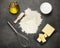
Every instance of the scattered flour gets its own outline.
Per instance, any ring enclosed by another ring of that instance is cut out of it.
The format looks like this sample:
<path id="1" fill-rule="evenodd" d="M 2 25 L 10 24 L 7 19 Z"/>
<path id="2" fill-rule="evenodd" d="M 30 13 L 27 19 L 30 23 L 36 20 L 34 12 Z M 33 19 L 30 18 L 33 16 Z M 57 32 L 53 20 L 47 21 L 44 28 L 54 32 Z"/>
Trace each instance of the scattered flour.
<path id="1" fill-rule="evenodd" d="M 43 19 L 41 18 L 41 14 L 36 11 L 34 11 L 29 8 L 25 10 L 25 17 L 22 17 L 24 18 L 20 21 L 22 22 L 19 22 L 19 25 L 21 26 L 18 26 L 22 28 L 22 32 L 24 32 L 28 34 L 33 34 L 37 32 L 38 28 L 38 25 L 39 27 Z"/>

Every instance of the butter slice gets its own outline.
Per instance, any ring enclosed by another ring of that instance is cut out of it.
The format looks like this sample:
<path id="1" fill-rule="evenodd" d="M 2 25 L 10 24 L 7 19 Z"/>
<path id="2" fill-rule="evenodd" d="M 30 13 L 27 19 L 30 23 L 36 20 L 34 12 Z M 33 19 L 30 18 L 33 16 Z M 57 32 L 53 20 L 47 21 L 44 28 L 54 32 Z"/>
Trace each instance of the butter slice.
<path id="1" fill-rule="evenodd" d="M 40 42 L 41 42 L 41 40 L 38 36 L 37 41 Z"/>
<path id="2" fill-rule="evenodd" d="M 40 38 L 42 42 L 42 43 L 46 42 L 46 40 L 44 36 L 44 34 L 40 34 Z"/>
<path id="3" fill-rule="evenodd" d="M 41 42 L 40 35 L 40 33 L 37 39 L 38 42 Z"/>
<path id="4" fill-rule="evenodd" d="M 48 36 L 51 36 L 52 34 L 55 30 L 55 28 L 48 24 L 42 29 L 42 32 Z"/>
<path id="5" fill-rule="evenodd" d="M 39 34 L 39 36 L 37 40 L 38 42 L 42 42 L 42 43 L 46 42 L 46 40 L 44 34 Z"/>

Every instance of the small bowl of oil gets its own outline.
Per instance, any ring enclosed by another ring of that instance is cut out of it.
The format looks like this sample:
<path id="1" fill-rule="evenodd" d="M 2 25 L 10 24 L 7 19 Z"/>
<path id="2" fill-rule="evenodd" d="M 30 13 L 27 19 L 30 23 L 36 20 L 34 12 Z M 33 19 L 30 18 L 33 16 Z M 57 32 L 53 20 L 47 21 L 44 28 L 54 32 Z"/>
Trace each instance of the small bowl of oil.
<path id="1" fill-rule="evenodd" d="M 10 2 L 9 8 L 9 12 L 12 14 L 17 14 L 20 10 L 19 4 L 16 2 Z"/>

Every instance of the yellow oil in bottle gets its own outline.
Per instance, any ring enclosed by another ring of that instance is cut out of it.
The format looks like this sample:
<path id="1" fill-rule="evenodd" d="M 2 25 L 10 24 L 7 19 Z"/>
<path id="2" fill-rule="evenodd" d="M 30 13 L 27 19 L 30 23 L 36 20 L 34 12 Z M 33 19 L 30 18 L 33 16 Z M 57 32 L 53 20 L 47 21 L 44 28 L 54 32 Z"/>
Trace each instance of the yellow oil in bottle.
<path id="1" fill-rule="evenodd" d="M 17 14 L 20 10 L 20 8 L 17 2 L 11 2 L 9 6 L 9 12 L 13 14 Z"/>

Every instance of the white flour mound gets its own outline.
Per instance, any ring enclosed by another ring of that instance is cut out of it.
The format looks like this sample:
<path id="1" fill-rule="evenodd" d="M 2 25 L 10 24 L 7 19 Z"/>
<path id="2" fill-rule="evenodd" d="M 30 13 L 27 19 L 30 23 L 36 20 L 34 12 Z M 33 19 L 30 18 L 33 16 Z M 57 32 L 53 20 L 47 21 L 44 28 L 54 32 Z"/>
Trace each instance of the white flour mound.
<path id="1" fill-rule="evenodd" d="M 42 21 L 41 14 L 36 11 L 34 11 L 29 8 L 25 10 L 25 17 L 22 17 L 24 18 L 20 21 L 22 22 L 19 22 L 19 25 L 21 26 L 18 26 L 22 28 L 22 32 L 24 32 L 28 34 L 33 34 L 37 32 L 38 29 L 38 25 L 39 27 Z"/>

